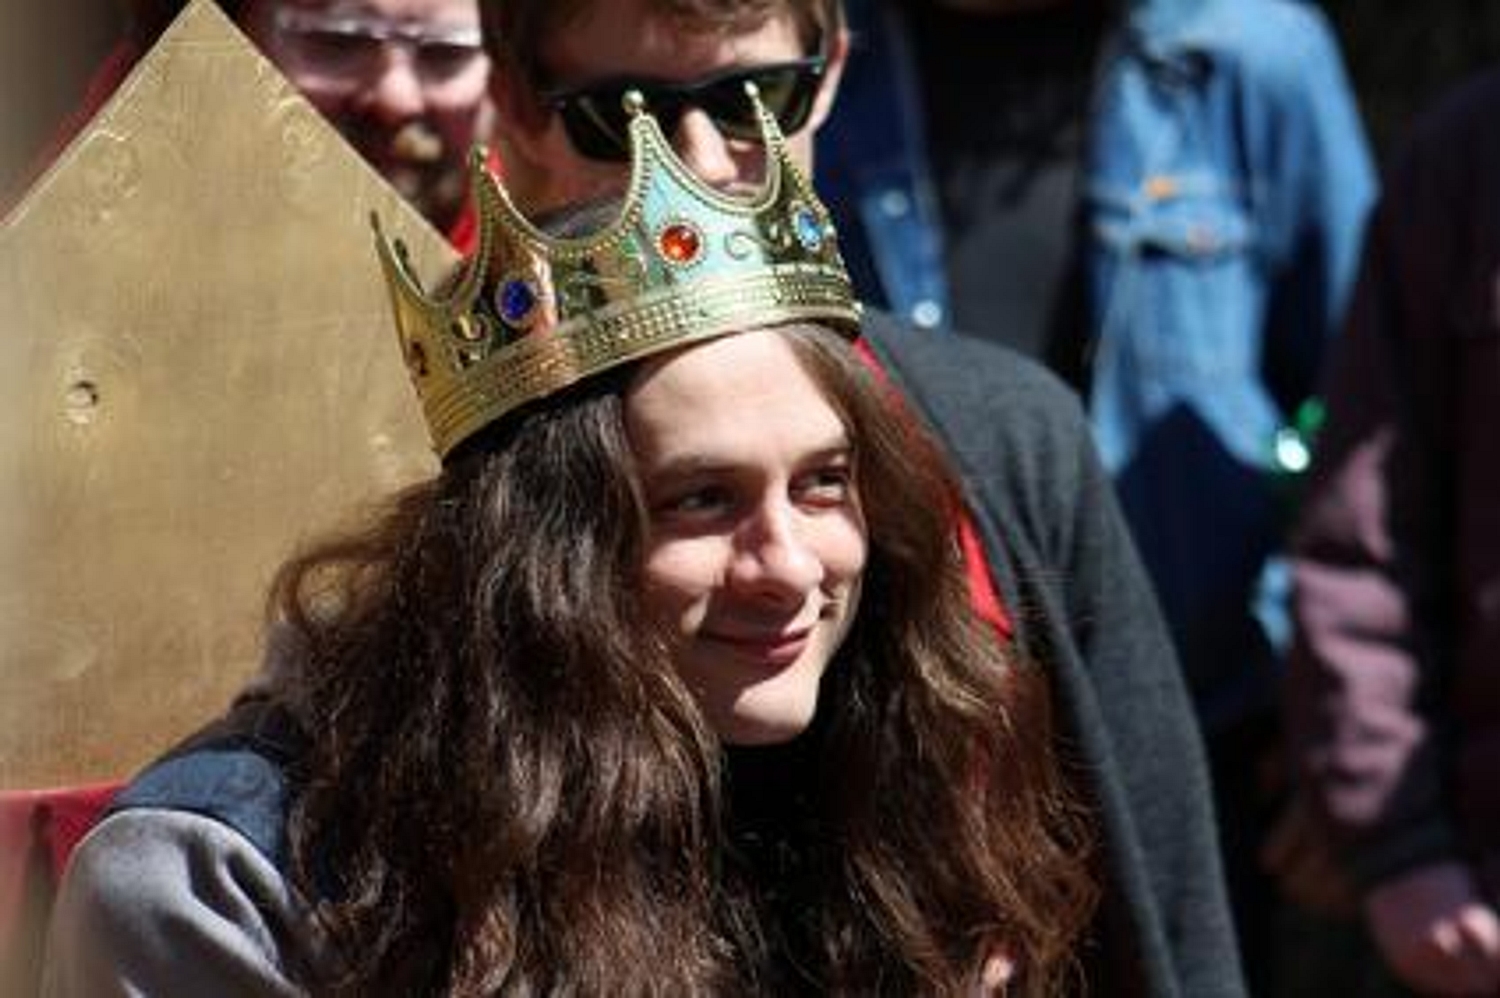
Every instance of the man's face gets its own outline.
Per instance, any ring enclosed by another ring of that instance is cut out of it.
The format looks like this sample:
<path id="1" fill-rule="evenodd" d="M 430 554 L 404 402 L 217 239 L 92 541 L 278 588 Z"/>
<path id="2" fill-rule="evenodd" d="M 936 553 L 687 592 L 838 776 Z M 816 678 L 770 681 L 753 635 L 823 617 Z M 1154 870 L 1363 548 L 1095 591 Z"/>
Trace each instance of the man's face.
<path id="1" fill-rule="evenodd" d="M 242 23 L 247 33 L 299 90 L 329 119 L 363 156 L 435 224 L 446 230 L 457 216 L 467 189 L 465 158 L 478 133 L 488 127 L 487 60 L 480 49 L 476 0 L 251 0 Z"/>
<path id="2" fill-rule="evenodd" d="M 638 464 L 650 520 L 643 571 L 648 610 L 665 632 L 675 666 L 719 736 L 733 745 L 786 742 L 806 728 L 817 711 L 821 682 L 855 620 L 868 550 L 867 530 L 856 489 L 853 445 L 843 422 L 777 331 L 760 330 L 728 336 L 646 361 L 626 393 L 625 415 L 630 444 Z"/>
<path id="3" fill-rule="evenodd" d="M 647 0 L 597 0 L 577 19 L 543 42 L 538 53 L 548 93 L 573 91 L 606 81 L 636 80 L 689 84 L 728 70 L 786 63 L 813 55 L 790 11 L 737 34 L 705 32 L 652 12 Z M 496 73 L 493 86 L 501 113 L 498 125 L 510 188 L 522 207 L 533 214 L 619 194 L 629 173 L 627 164 L 582 155 L 568 134 L 558 113 L 509 71 Z M 703 180 L 726 191 L 757 188 L 764 175 L 764 149 L 757 141 L 727 137 L 703 108 L 688 106 L 670 137 L 681 159 Z M 812 134 L 826 116 L 836 88 L 846 46 L 842 37 L 825 40 L 823 47 L 830 59 L 806 124 L 788 137 L 790 150 L 802 169 L 811 172 Z"/>

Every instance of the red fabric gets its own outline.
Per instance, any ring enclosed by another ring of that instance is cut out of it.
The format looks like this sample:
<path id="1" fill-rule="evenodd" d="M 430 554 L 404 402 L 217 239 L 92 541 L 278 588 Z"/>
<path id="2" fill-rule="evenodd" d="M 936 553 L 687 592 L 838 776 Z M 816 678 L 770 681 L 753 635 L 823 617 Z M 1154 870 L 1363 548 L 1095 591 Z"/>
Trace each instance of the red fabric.
<path id="1" fill-rule="evenodd" d="M 121 787 L 122 783 L 113 782 L 75 787 L 21 791 L 0 791 L 0 938 L 4 938 L 15 926 L 28 893 L 28 877 L 47 876 L 54 881 L 64 868 L 73 848 L 98 818 Z M 37 849 L 46 861 L 45 868 L 37 870 Z"/>
<path id="2" fill-rule="evenodd" d="M 45 836 L 54 869 L 61 870 L 72 850 L 124 784 L 118 781 L 72 787 L 19 791 L 0 791 L 0 841 L 11 841 L 11 830 L 17 830 L 29 840 L 33 833 Z"/>
<path id="3" fill-rule="evenodd" d="M 993 627 L 1003 641 L 1008 641 L 1013 635 L 1013 626 L 1003 606 L 991 572 L 981 539 L 970 514 L 961 505 L 957 511 L 959 541 L 969 582 L 971 602 L 976 613 Z M 884 381 L 888 380 L 879 360 L 866 340 L 860 339 L 855 342 L 856 354 Z"/>
<path id="4" fill-rule="evenodd" d="M 466 198 L 464 207 L 447 235 L 448 241 L 460 254 L 467 256 L 476 250 L 478 242 L 478 229 L 477 214 L 472 195 Z M 497 177 L 502 176 L 501 164 L 498 154 L 492 149 L 486 149 L 486 165 L 490 172 Z"/>

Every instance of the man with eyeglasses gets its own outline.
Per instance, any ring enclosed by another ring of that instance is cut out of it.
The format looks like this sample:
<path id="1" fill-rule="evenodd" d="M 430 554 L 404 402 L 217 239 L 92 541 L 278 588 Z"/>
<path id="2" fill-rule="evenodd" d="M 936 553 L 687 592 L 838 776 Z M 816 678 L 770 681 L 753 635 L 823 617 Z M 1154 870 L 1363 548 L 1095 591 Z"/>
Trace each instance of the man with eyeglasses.
<path id="1" fill-rule="evenodd" d="M 885 314 L 866 311 L 863 344 L 915 414 L 933 424 L 965 472 L 969 518 L 961 542 L 976 603 L 1006 636 L 1057 666 L 1052 685 L 1084 789 L 1099 818 L 1108 892 L 1093 944 L 1080 954 L 1091 994 L 1206 997 L 1243 995 L 1243 984 L 1223 892 L 1202 752 L 1176 658 L 1074 395 L 1038 366 L 1002 346 L 907 329 Z M 753 138 L 748 83 L 779 122 L 800 165 L 811 171 L 814 133 L 830 113 L 850 46 L 840 0 L 479 0 L 498 120 L 496 133 L 510 193 L 530 216 L 620 194 L 625 182 L 625 96 L 635 90 L 664 124 L 684 165 L 729 193 L 752 192 L 763 177 L 764 151 Z"/>
<path id="2" fill-rule="evenodd" d="M 467 190 L 466 158 L 471 145 L 486 138 L 491 116 L 486 91 L 488 61 L 482 49 L 475 0 L 220 0 L 220 6 L 352 145 L 436 226 L 448 233 L 460 218 Z M 184 5 L 182 0 L 133 0 L 130 7 L 132 41 L 143 52 Z"/>

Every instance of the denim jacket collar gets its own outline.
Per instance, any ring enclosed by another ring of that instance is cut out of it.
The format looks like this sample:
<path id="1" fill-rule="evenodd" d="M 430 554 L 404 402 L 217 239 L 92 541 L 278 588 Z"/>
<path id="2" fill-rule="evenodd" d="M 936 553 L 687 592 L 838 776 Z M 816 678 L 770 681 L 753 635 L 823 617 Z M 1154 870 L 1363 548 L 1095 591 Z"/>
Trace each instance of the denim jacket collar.
<path id="1" fill-rule="evenodd" d="M 1197 28 L 1198 16 L 1206 5 L 1204 0 L 1127 0 L 1121 42 L 1138 53 L 1146 62 L 1169 70 L 1191 74 L 1196 70 L 1205 46 L 1201 40 Z"/>

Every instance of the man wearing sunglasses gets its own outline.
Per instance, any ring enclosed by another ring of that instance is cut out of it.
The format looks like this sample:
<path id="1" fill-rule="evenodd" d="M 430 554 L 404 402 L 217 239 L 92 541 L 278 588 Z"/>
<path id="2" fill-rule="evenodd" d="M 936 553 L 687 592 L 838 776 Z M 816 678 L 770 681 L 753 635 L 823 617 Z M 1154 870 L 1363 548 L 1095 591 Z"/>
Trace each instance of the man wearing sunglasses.
<path id="1" fill-rule="evenodd" d="M 478 15 L 474 0 L 220 0 L 220 5 L 287 77 L 372 165 L 442 231 L 450 231 L 460 215 L 467 189 L 466 159 L 469 148 L 488 134 L 490 115 L 486 89 L 488 62 L 481 47 Z M 183 0 L 131 0 L 130 11 L 132 43 L 143 52 L 184 5 Z"/>
<path id="2" fill-rule="evenodd" d="M 1085 796 L 1098 816 L 1109 885 L 1094 943 L 1081 956 L 1092 994 L 1242 996 L 1243 985 L 1222 887 L 1202 751 L 1175 655 L 1075 397 L 1036 365 L 1004 347 L 908 329 L 881 312 L 866 311 L 863 334 L 871 355 L 914 413 L 934 425 L 966 474 L 968 530 L 961 538 L 977 605 L 1024 649 L 1055 665 L 1053 687 Z M 811 172 L 813 135 L 830 113 L 850 44 L 840 0 L 479 0 L 508 190 L 530 216 L 620 194 L 625 182 L 623 96 L 635 89 L 665 125 L 680 159 L 700 176 L 730 193 L 754 190 L 763 176 L 764 153 L 750 128 L 749 81 L 788 135 L 792 155 Z"/>
<path id="3" fill-rule="evenodd" d="M 799 165 L 810 166 L 812 133 L 828 114 L 849 44 L 833 8 L 810 2 L 780 8 L 776 3 L 681 4 L 686 12 L 676 21 L 667 3 L 659 14 L 647 3 L 586 2 L 559 3 L 555 12 L 533 3 L 483 5 L 488 49 L 504 61 L 492 79 L 492 91 L 502 120 L 498 136 L 508 187 L 533 213 L 618 193 L 625 161 L 623 94 L 632 87 L 641 90 L 652 112 L 669 130 L 682 160 L 702 177 L 728 190 L 749 190 L 759 182 L 763 164 L 745 81 L 754 81 L 766 106 L 777 116 Z M 695 8 L 715 9 L 715 27 L 693 21 Z M 527 30 L 540 22 L 561 27 L 545 35 Z"/>

